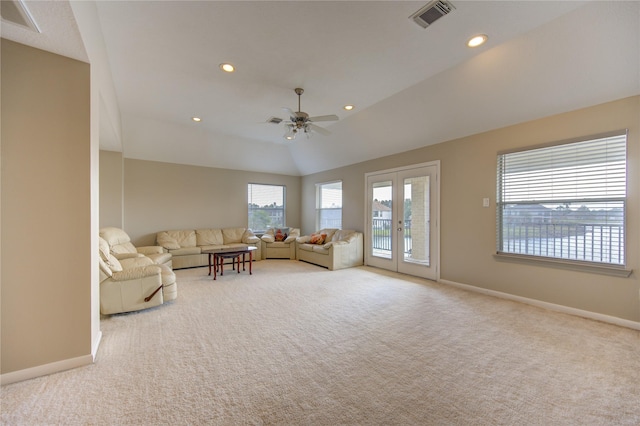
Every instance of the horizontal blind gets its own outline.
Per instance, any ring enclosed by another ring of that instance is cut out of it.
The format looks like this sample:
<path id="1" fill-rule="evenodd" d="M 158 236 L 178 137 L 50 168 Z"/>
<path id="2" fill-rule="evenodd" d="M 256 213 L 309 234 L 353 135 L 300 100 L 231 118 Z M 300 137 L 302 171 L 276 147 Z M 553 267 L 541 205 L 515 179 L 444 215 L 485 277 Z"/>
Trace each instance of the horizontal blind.
<path id="1" fill-rule="evenodd" d="M 336 182 L 316 184 L 317 197 L 316 210 L 317 212 L 316 225 L 318 229 L 329 228 L 342 228 L 342 202 L 343 204 L 342 181 Z"/>
<path id="2" fill-rule="evenodd" d="M 285 226 L 285 186 L 281 185 L 253 184 L 248 184 L 248 220 L 249 228 L 255 231 L 266 231 L 268 228 Z"/>
<path id="3" fill-rule="evenodd" d="M 498 251 L 505 252 L 585 261 L 624 264 L 624 237 L 626 190 L 626 133 L 595 139 L 498 155 L 498 202 L 497 227 Z"/>
<path id="4" fill-rule="evenodd" d="M 626 135 L 606 138 L 501 155 L 499 159 L 500 173 L 502 177 L 502 201 L 508 202 L 517 201 L 546 201 L 576 199 L 576 200 L 621 198 L 626 196 Z"/>

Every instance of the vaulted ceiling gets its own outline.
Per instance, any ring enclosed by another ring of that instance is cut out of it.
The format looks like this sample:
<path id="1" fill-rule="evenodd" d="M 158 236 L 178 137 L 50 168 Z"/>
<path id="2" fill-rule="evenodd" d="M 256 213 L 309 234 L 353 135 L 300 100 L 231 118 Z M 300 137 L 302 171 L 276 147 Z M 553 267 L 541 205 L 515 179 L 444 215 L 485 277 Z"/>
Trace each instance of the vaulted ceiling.
<path id="1" fill-rule="evenodd" d="M 101 113 L 101 148 L 123 152 L 125 157 L 186 164 L 297 175 L 305 175 L 640 93 L 640 2 L 540 1 L 452 1 L 455 9 L 424 30 L 408 17 L 429 2 L 423 1 L 97 1 L 95 6 L 117 106 L 115 115 Z M 25 2 L 42 32 L 37 33 L 3 22 L 2 37 L 89 62 L 84 46 L 97 42 L 81 35 L 82 21 L 71 2 Z M 298 109 L 295 87 L 304 88 L 300 108 L 311 116 L 337 114 L 340 121 L 316 123 L 332 133 L 327 136 L 316 134 L 310 139 L 301 134 L 293 141 L 285 141 L 283 125 L 265 123 L 270 117 L 289 118 L 282 108 Z M 490 36 L 486 45 L 471 49 L 465 42 L 476 33 Z M 221 71 L 219 65 L 228 61 L 236 67 L 234 74 Z M 342 109 L 347 103 L 356 106 L 351 112 Z"/>

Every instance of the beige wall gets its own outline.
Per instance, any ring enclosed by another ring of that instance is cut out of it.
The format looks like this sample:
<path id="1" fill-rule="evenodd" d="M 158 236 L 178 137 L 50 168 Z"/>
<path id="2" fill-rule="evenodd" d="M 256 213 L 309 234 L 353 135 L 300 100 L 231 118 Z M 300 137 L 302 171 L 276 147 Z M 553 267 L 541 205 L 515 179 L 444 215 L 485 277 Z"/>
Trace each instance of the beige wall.
<path id="1" fill-rule="evenodd" d="M 640 322 L 640 282 L 638 277 L 640 228 L 640 97 L 633 97 L 609 103 L 521 124 L 354 165 L 303 177 L 302 182 L 302 201 L 303 233 L 311 232 L 314 228 L 315 208 L 315 183 L 343 179 L 344 202 L 343 211 L 343 227 L 364 230 L 364 173 L 436 160 L 441 160 L 441 279 L 474 286 Z M 544 266 L 533 266 L 495 260 L 496 247 L 495 237 L 496 155 L 498 151 L 596 134 L 625 128 L 629 128 L 628 151 L 627 256 L 628 268 L 636 270 L 630 278 L 617 278 L 592 273 L 576 272 Z M 491 208 L 482 208 L 482 198 L 491 198 Z"/>
<path id="2" fill-rule="evenodd" d="M 91 262 L 91 225 L 90 70 L 87 64 L 2 39 L 1 52 L 2 56 L 1 179 L 1 235 L 2 255 L 1 286 L 1 374 L 5 374 L 71 359 L 91 359 L 92 341 Z"/>
<path id="3" fill-rule="evenodd" d="M 124 162 L 122 153 L 110 151 L 100 150 L 99 155 L 99 174 L 100 178 L 99 193 L 100 206 L 99 209 L 99 227 L 111 226 L 123 228 L 123 166 Z"/>
<path id="4" fill-rule="evenodd" d="M 277 184 L 286 186 L 286 216 L 287 226 L 300 227 L 300 177 L 184 165 L 129 159 L 124 159 L 124 228 L 129 234 L 136 245 L 149 245 L 155 243 L 155 236 L 158 231 L 173 229 L 191 229 L 211 227 L 226 227 L 247 226 L 248 219 L 247 202 L 247 183 Z"/>

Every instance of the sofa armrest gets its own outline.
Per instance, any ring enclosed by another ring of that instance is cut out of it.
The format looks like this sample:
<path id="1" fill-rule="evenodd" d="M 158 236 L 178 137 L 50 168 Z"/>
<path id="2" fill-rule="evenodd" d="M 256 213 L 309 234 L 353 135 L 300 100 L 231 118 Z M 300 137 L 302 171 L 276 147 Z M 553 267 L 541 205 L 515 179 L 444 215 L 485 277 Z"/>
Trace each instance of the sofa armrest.
<path id="1" fill-rule="evenodd" d="M 271 243 L 275 242 L 275 238 L 273 234 L 263 234 L 261 238 L 262 240 L 263 241 L 267 243 Z"/>
<path id="2" fill-rule="evenodd" d="M 260 238 L 254 235 L 253 236 L 249 236 L 244 239 L 243 242 L 243 243 L 248 244 L 256 244 L 260 242 Z"/>
<path id="3" fill-rule="evenodd" d="M 129 281 L 157 275 L 161 273 L 161 269 L 159 265 L 148 265 L 148 266 L 126 269 L 120 272 L 114 272 L 111 278 L 114 281 Z"/>
<path id="4" fill-rule="evenodd" d="M 115 253 L 113 254 L 116 259 L 121 260 L 131 258 L 144 257 L 144 254 L 140 253 Z"/>
<path id="5" fill-rule="evenodd" d="M 145 255 L 154 254 L 159 254 L 163 253 L 163 247 L 159 246 L 145 246 L 141 247 L 137 247 L 137 252 Z"/>
<path id="6" fill-rule="evenodd" d="M 297 242 L 302 244 L 303 243 L 307 243 L 309 242 L 311 237 L 309 236 L 301 236 L 303 237 L 298 237 L 296 240 Z"/>

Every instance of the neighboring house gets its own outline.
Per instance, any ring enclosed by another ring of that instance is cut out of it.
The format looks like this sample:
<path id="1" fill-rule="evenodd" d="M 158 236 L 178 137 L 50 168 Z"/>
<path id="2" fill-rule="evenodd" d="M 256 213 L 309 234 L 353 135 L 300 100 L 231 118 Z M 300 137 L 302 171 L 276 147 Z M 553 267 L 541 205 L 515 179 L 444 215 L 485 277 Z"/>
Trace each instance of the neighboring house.
<path id="1" fill-rule="evenodd" d="M 372 212 L 373 218 L 386 219 L 392 219 L 392 213 L 391 208 L 383 204 L 377 200 L 373 200 Z"/>

